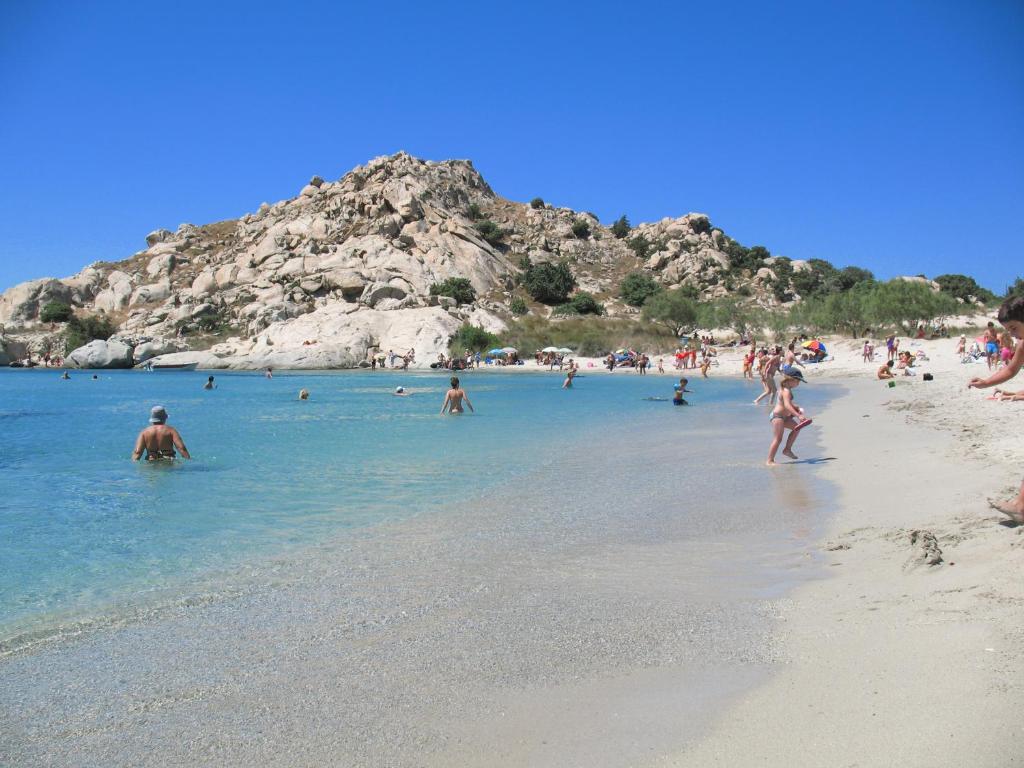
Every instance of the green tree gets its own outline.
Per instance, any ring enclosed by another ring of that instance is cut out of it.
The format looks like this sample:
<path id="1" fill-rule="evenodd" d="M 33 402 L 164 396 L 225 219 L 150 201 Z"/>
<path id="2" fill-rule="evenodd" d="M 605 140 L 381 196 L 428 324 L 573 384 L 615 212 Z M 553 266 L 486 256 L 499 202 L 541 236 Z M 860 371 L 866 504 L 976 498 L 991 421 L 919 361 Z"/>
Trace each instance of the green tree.
<path id="1" fill-rule="evenodd" d="M 485 241 L 492 245 L 496 246 L 502 243 L 506 234 L 504 230 L 490 220 L 485 219 L 476 223 L 475 228 Z"/>
<path id="2" fill-rule="evenodd" d="M 545 203 L 543 199 L 539 197 L 534 197 L 530 202 L 531 208 L 536 209 L 540 209 L 545 207 Z"/>
<path id="3" fill-rule="evenodd" d="M 666 328 L 676 337 L 682 335 L 685 331 L 694 327 L 698 319 L 698 306 L 696 301 L 677 290 L 659 292 L 648 299 L 643 308 L 643 317 Z"/>
<path id="4" fill-rule="evenodd" d="M 576 219 L 573 223 L 571 228 L 574 236 L 578 239 L 586 239 L 590 237 L 591 233 L 590 225 L 586 219 Z"/>
<path id="5" fill-rule="evenodd" d="M 981 286 L 971 277 L 960 274 L 943 274 L 934 279 L 939 284 L 943 292 L 965 301 L 979 300 L 986 303 L 993 303 L 996 298 L 995 294 Z"/>
<path id="6" fill-rule="evenodd" d="M 470 219 L 474 221 L 481 219 L 483 214 L 478 204 L 472 202 L 467 209 L 467 214 Z"/>
<path id="7" fill-rule="evenodd" d="M 449 348 L 453 354 L 461 354 L 467 349 L 474 352 L 485 351 L 494 347 L 500 343 L 499 338 L 478 326 L 475 326 L 467 322 L 462 325 L 450 341 Z"/>
<path id="8" fill-rule="evenodd" d="M 64 333 L 67 348 L 70 352 L 94 340 L 107 340 L 114 334 L 115 328 L 110 321 L 97 315 L 88 315 L 84 316 L 72 315 L 69 319 Z"/>
<path id="9" fill-rule="evenodd" d="M 866 316 L 872 320 L 871 324 L 912 325 L 955 313 L 958 307 L 956 300 L 947 294 L 935 291 L 925 283 L 895 279 L 884 283 L 877 283 L 865 296 L 865 304 Z"/>
<path id="10" fill-rule="evenodd" d="M 469 280 L 465 278 L 455 277 L 457 278 L 449 278 L 440 283 L 435 283 L 430 286 L 430 295 L 435 296 L 446 296 L 454 299 L 459 304 L 469 304 L 475 301 L 476 297 L 475 292 Z"/>
<path id="11" fill-rule="evenodd" d="M 73 315 L 73 311 L 72 307 L 65 303 L 57 301 L 49 301 L 41 310 L 39 314 L 39 319 L 43 322 L 67 322 Z"/>
<path id="12" fill-rule="evenodd" d="M 619 239 L 623 239 L 627 237 L 631 230 L 631 226 L 627 217 L 624 213 L 622 216 L 613 223 L 610 229 L 614 236 Z"/>
<path id="13" fill-rule="evenodd" d="M 519 296 L 512 297 L 509 307 L 511 313 L 516 316 L 519 316 L 527 314 L 528 310 L 527 304 L 523 298 Z"/>
<path id="14" fill-rule="evenodd" d="M 649 275 L 639 272 L 631 272 L 625 277 L 620 285 L 619 295 L 627 304 L 636 307 L 641 307 L 647 299 L 662 290 L 661 286 Z"/>
<path id="15" fill-rule="evenodd" d="M 1012 285 L 1008 286 L 1003 300 L 1006 300 L 1020 296 L 1024 296 L 1024 279 L 1018 277 Z"/>
<path id="16" fill-rule="evenodd" d="M 567 264 L 563 262 L 555 264 L 548 262 L 544 262 L 537 264 L 531 264 L 522 277 L 521 282 L 533 299 L 549 305 L 558 305 L 564 303 L 575 286 L 575 280 Z"/>

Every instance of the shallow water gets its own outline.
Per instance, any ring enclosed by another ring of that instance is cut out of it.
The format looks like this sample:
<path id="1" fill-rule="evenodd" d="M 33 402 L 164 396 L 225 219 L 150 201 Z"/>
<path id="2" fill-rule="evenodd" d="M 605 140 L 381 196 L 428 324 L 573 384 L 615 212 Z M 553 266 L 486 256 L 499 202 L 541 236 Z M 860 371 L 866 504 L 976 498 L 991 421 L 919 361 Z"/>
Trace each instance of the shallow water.
<path id="1" fill-rule="evenodd" d="M 469 373 L 462 378 L 478 414 L 438 417 L 446 377 L 431 374 L 357 373 L 283 375 L 217 374 L 218 390 L 202 392 L 205 374 L 78 373 L 67 383 L 51 372 L 0 373 L 3 495 L 0 510 L 0 634 L 8 642 L 0 709 L 11 752 L 46 764 L 74 733 L 93 733 L 85 752 L 100 764 L 144 764 L 146 751 L 187 761 L 218 744 L 221 764 L 271 764 L 302 742 L 309 764 L 343 754 L 355 764 L 409 764 L 409 755 L 472 765 L 478 740 L 498 744 L 508 764 L 561 764 L 574 747 L 551 734 L 527 756 L 517 749 L 521 733 L 565 710 L 565 692 L 582 685 L 594 716 L 554 730 L 592 731 L 585 754 L 605 754 L 608 765 L 627 764 L 640 754 L 603 744 L 601 680 L 616 678 L 607 698 L 622 697 L 621 681 L 658 669 L 661 686 L 627 686 L 648 731 L 692 736 L 725 696 L 750 684 L 775 660 L 770 632 L 776 601 L 794 581 L 813 575 L 805 550 L 821 521 L 824 493 L 811 463 L 769 471 L 761 467 L 768 440 L 767 409 L 749 406 L 755 390 L 739 380 L 693 380 L 687 409 L 644 397 L 670 396 L 673 378 L 584 372 L 573 391 L 561 391 L 561 377 Z M 153 403 L 165 404 L 196 459 L 169 467 L 130 464 L 126 456 Z M 807 387 L 797 397 L 813 414 L 827 394 Z M 416 393 L 408 399 L 389 395 L 398 382 Z M 313 393 L 309 402 L 294 399 L 301 386 Z M 274 740 L 252 737 L 265 729 L 278 733 Z M 800 440 L 814 456 L 813 432 Z"/>

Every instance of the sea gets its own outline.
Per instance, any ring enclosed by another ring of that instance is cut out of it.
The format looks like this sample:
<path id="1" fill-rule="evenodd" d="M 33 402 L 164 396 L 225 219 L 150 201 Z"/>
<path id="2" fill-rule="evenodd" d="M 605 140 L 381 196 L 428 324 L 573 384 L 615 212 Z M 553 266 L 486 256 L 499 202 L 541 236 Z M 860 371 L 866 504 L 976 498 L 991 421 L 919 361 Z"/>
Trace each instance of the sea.
<path id="1" fill-rule="evenodd" d="M 585 369 L 567 391 L 558 372 L 462 372 L 474 413 L 440 416 L 448 374 L 421 372 L 214 372 L 216 389 L 202 389 L 211 372 L 72 371 L 0 370 L 0 733 L 0 746 L 20 764 L 44 764 L 75 743 L 83 764 L 132 765 L 216 758 L 217 764 L 437 764 L 626 765 L 699 736 L 728 702 L 783 663 L 772 637 L 787 593 L 803 581 L 822 576 L 814 546 L 828 515 L 830 487 L 816 476 L 824 457 L 812 425 L 796 445 L 804 461 L 767 470 L 763 465 L 770 435 L 767 408 L 750 404 L 760 387 L 735 379 L 690 377 L 687 407 L 670 402 L 678 376 Z M 131 449 L 154 404 L 164 406 L 192 453 L 191 461 L 132 462 Z M 813 417 L 833 393 L 814 385 L 799 388 L 797 399 Z M 622 737 L 613 725 L 633 721 L 646 738 Z"/>

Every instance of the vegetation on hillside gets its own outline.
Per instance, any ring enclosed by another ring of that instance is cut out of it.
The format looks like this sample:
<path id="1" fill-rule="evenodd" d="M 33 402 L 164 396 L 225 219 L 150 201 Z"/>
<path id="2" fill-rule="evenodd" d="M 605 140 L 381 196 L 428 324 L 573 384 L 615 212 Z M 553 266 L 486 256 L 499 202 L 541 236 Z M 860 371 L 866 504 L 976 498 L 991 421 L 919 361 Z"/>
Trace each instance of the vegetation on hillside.
<path id="1" fill-rule="evenodd" d="M 476 296 L 475 291 L 467 278 L 449 278 L 440 283 L 435 283 L 430 286 L 430 295 L 435 296 L 444 296 L 452 298 L 459 304 L 469 304 L 476 300 Z"/>

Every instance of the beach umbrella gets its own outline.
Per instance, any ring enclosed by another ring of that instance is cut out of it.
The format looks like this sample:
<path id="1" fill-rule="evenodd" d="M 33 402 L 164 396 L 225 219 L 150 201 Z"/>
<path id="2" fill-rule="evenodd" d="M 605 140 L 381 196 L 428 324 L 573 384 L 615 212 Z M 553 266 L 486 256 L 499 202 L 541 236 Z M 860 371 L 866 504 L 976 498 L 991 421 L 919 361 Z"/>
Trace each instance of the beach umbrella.
<path id="1" fill-rule="evenodd" d="M 555 346 L 549 346 L 542 349 L 541 352 L 548 353 L 556 352 L 560 351 Z"/>
<path id="2" fill-rule="evenodd" d="M 515 348 L 511 347 L 505 347 L 500 350 L 501 353 L 512 354 L 516 353 L 519 351 Z"/>
<path id="3" fill-rule="evenodd" d="M 815 339 L 803 343 L 802 347 L 817 353 L 819 352 L 823 354 L 827 353 L 827 350 L 824 344 L 819 340 Z"/>
<path id="4" fill-rule="evenodd" d="M 489 350 L 487 354 L 494 356 L 495 355 L 500 355 L 504 353 L 503 349 L 497 348 L 496 348 L 494 349 Z"/>
<path id="5" fill-rule="evenodd" d="M 556 350 L 556 351 L 561 354 L 572 354 L 574 350 L 567 348 L 560 348 Z"/>

